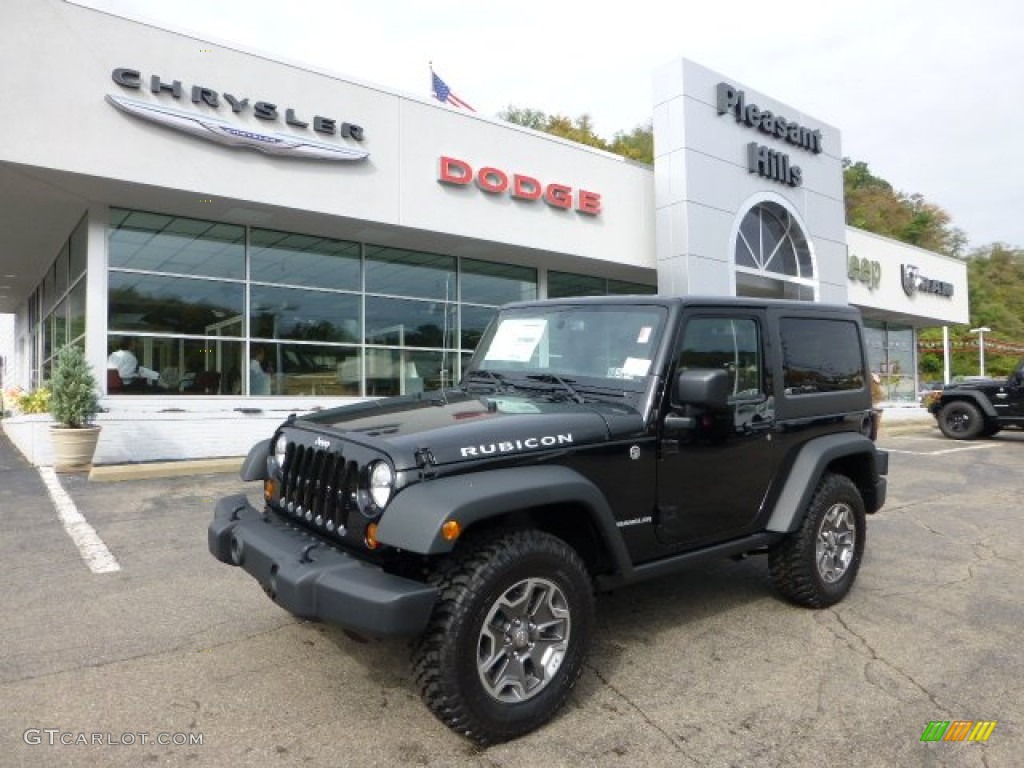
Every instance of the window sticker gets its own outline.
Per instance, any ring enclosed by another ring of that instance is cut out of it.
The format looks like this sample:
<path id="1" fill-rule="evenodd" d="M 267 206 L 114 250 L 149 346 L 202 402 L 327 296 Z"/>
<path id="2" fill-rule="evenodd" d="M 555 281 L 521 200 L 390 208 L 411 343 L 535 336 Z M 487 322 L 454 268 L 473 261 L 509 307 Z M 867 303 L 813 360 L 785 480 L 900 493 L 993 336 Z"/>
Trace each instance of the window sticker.
<path id="1" fill-rule="evenodd" d="M 485 361 L 499 361 L 524 363 L 530 360 L 547 327 L 547 320 L 539 318 L 509 318 L 502 321 L 485 356 Z"/>
<path id="2" fill-rule="evenodd" d="M 629 376 L 647 376 L 651 363 L 650 359 L 627 357 L 622 368 L 623 373 Z"/>
<path id="3" fill-rule="evenodd" d="M 637 340 L 637 344 L 647 344 L 651 338 L 652 329 L 649 325 L 641 328 Z"/>

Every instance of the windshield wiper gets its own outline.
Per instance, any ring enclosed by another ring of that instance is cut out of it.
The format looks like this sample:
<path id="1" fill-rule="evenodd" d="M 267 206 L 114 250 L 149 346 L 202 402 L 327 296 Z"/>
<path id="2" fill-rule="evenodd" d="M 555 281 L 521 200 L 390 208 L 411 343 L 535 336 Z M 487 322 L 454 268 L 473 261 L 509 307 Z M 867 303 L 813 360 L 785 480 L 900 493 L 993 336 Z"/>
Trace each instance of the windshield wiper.
<path id="1" fill-rule="evenodd" d="M 472 380 L 475 379 L 477 380 L 486 379 L 493 381 L 497 386 L 497 391 L 501 391 L 512 386 L 504 380 L 504 376 L 489 370 L 478 369 L 467 372 L 467 377 Z"/>
<path id="2" fill-rule="evenodd" d="M 533 374 L 525 376 L 528 379 L 552 383 L 556 383 L 562 386 L 575 402 L 582 404 L 585 400 L 571 385 L 568 381 L 554 374 Z"/>

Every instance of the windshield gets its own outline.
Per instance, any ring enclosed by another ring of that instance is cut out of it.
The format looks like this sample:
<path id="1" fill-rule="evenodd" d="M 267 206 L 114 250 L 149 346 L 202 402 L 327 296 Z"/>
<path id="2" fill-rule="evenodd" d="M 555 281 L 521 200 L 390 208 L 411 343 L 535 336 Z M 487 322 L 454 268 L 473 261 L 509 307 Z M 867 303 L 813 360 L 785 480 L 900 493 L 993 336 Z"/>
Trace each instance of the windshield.
<path id="1" fill-rule="evenodd" d="M 591 306 L 552 305 L 517 308 L 502 311 L 486 332 L 473 358 L 469 372 L 484 372 L 517 379 L 530 379 L 560 383 L 583 381 L 592 385 L 638 390 L 648 375 L 666 323 L 667 308 L 651 305 L 621 305 Z"/>

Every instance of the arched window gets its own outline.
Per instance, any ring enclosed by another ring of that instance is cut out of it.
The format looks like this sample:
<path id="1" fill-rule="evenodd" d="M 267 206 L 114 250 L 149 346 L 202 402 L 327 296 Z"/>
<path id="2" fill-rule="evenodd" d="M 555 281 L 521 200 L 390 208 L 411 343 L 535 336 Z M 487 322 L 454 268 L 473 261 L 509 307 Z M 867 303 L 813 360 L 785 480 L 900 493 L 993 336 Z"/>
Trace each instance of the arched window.
<path id="1" fill-rule="evenodd" d="M 752 207 L 745 215 L 738 230 L 735 248 L 736 294 L 742 296 L 800 299 L 814 301 L 816 282 L 812 254 L 805 234 L 793 215 L 783 206 L 774 202 L 762 202 Z"/>

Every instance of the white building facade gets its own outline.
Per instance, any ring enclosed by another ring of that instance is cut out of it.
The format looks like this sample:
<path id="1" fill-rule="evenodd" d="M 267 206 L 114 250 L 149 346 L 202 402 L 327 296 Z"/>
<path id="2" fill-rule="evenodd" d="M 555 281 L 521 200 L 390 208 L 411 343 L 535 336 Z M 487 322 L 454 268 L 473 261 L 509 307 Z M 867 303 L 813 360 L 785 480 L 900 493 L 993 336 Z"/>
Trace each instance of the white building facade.
<path id="1" fill-rule="evenodd" d="M 497 306 L 512 300 L 617 293 L 762 295 L 858 304 L 870 321 L 878 368 L 892 375 L 894 397 L 914 390 L 912 357 L 892 373 L 893 339 L 920 326 L 967 321 L 966 270 L 957 262 L 844 227 L 840 131 L 688 61 L 680 60 L 654 74 L 655 168 L 441 104 L 55 0 L 12 0 L 0 53 L 0 94 L 11 109 L 0 151 L 0 311 L 16 314 L 11 366 L 24 388 L 44 381 L 61 344 L 79 343 L 99 376 L 104 395 L 97 463 L 238 455 L 289 412 L 453 384 Z M 37 421 L 8 419 L 4 427 L 34 462 L 49 462 Z M 108 372 L 108 355 L 123 346 L 152 374 L 135 380 Z"/>

